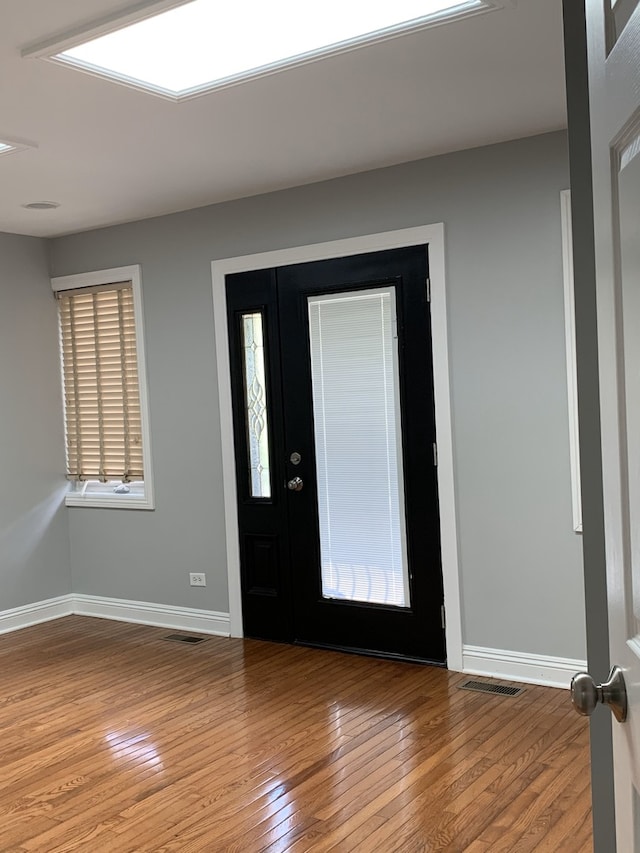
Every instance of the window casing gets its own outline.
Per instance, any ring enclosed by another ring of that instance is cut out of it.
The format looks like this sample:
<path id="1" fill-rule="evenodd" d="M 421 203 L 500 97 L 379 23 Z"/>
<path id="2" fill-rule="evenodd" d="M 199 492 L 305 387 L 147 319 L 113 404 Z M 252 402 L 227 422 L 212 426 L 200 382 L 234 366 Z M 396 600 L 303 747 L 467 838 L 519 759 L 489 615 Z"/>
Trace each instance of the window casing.
<path id="1" fill-rule="evenodd" d="M 142 316 L 141 278 L 139 265 L 51 279 L 58 300 L 66 442 L 67 476 L 70 482 L 65 504 L 72 506 L 123 507 L 150 509 L 154 507 L 151 471 Z"/>

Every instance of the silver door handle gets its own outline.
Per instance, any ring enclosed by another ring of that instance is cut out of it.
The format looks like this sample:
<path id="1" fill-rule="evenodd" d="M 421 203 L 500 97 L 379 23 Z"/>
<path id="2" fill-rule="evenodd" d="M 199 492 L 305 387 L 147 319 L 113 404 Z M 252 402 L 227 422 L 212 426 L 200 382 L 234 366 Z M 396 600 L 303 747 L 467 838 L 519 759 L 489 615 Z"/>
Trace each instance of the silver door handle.
<path id="1" fill-rule="evenodd" d="M 598 703 L 609 705 L 617 721 L 622 722 L 626 721 L 628 704 L 626 687 L 622 669 L 615 665 L 611 670 L 607 681 L 601 685 L 597 685 L 589 674 L 585 672 L 576 673 L 571 682 L 571 698 L 574 709 L 581 715 L 590 716 Z"/>
<path id="2" fill-rule="evenodd" d="M 302 490 L 304 485 L 303 481 L 300 477 L 296 476 L 287 482 L 287 489 L 293 491 L 298 492 Z"/>

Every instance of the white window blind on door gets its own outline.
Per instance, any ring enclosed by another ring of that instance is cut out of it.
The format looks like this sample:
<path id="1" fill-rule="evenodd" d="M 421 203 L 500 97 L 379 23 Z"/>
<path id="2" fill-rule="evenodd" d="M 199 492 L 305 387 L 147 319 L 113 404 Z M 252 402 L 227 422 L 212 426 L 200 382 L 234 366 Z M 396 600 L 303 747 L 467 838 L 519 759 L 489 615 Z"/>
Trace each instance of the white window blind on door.
<path id="1" fill-rule="evenodd" d="M 310 336 L 321 555 L 323 597 L 409 607 L 409 599 L 403 485 L 397 342 L 394 287 L 309 298 Z"/>
<path id="2" fill-rule="evenodd" d="M 133 295 L 131 281 L 58 292 L 63 370 L 67 462 L 67 475 L 70 480 L 139 481 L 144 480 L 141 413 Z"/>

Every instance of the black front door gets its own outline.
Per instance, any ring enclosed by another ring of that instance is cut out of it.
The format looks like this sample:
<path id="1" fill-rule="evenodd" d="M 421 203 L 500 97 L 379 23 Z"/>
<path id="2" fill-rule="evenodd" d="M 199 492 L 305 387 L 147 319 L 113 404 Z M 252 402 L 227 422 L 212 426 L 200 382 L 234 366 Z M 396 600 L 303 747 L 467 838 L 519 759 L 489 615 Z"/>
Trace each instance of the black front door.
<path id="1" fill-rule="evenodd" d="M 441 663 L 445 661 L 435 445 L 430 316 L 427 294 L 427 250 L 421 246 L 227 276 L 226 284 L 230 338 L 244 622 L 245 635 L 423 659 Z"/>

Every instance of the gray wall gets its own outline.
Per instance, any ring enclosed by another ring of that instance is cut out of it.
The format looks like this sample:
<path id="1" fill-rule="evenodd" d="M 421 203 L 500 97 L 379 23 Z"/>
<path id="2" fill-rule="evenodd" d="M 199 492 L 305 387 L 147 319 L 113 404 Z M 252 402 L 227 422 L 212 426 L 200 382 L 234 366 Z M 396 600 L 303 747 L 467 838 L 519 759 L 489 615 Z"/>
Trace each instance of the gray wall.
<path id="1" fill-rule="evenodd" d="M 34 238 L 0 234 L 0 469 L 2 476 L 0 495 L 0 611 L 70 593 L 69 541 L 66 511 L 63 505 L 65 485 L 60 473 L 64 470 L 64 452 L 55 304 L 49 281 L 45 242 Z"/>
<path id="2" fill-rule="evenodd" d="M 569 185 L 565 133 L 558 133 L 454 154 L 150 220 L 56 239 L 49 244 L 52 274 L 62 275 L 134 263 L 142 263 L 156 499 L 155 513 L 81 508 L 69 510 L 73 588 L 78 592 L 224 610 L 228 609 L 210 260 L 441 221 L 446 225 L 453 414 L 465 643 L 551 656 L 585 657 L 584 607 L 580 539 L 572 532 L 565 369 L 559 191 Z M 207 571 L 208 588 L 190 589 L 188 571 Z M 185 451 L 175 451 L 176 435 Z"/>

